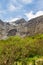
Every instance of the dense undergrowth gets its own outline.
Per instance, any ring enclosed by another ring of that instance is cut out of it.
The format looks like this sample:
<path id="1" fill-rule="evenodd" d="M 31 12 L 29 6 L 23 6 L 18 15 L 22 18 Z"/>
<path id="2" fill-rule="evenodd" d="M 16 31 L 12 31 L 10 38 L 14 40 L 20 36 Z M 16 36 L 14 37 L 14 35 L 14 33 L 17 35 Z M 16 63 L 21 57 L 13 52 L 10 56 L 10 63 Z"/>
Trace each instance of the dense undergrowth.
<path id="1" fill-rule="evenodd" d="M 43 34 L 38 35 L 32 36 L 27 37 L 29 36 L 22 38 L 18 36 L 14 36 L 8 37 L 8 38 L 4 40 L 0 40 L 0 65 L 30 65 L 29 64 L 30 61 L 35 62 L 35 60 L 41 57 L 43 57 Z M 34 63 L 33 65 L 35 65 Z M 27 63 L 28 64 L 26 64 L 26 63 Z"/>

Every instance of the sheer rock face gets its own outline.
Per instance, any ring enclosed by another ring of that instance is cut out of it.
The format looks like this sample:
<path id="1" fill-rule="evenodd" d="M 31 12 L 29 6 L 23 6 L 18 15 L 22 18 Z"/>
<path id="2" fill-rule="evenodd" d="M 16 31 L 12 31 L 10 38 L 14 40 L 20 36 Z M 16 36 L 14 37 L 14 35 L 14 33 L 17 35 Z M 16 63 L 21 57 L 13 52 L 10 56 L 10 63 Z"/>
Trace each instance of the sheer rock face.
<path id="1" fill-rule="evenodd" d="M 3 38 L 5 38 L 7 36 L 13 36 L 18 35 L 23 36 L 30 35 L 39 34 L 43 33 L 43 16 L 39 16 L 39 17 L 32 19 L 27 22 L 23 19 L 17 20 L 18 21 L 14 21 L 11 23 L 7 22 L 7 23 L 0 20 L 0 39 Z"/>
<path id="2" fill-rule="evenodd" d="M 5 29 L 4 22 L 0 20 L 0 37 L 1 39 L 3 35 L 4 37 Z"/>
<path id="3" fill-rule="evenodd" d="M 28 31 L 30 35 L 39 34 L 43 33 L 43 16 L 41 16 L 36 18 L 35 18 L 29 21 L 28 22 L 26 25 L 28 29 Z"/>

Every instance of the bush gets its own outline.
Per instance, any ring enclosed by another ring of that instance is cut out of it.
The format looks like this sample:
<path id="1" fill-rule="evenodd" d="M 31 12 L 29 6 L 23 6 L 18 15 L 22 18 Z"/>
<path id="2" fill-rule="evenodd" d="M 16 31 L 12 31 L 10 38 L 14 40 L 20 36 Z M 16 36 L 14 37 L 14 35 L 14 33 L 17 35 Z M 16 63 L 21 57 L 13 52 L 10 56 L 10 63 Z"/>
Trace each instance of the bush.
<path id="1" fill-rule="evenodd" d="M 43 34 L 39 34 L 41 35 L 34 35 L 36 36 L 22 38 L 18 36 L 13 36 L 9 37 L 5 40 L 0 40 L 0 65 L 7 65 L 5 64 L 9 65 L 13 65 L 14 63 L 15 62 L 19 62 L 17 61 L 21 62 L 20 61 L 24 63 L 25 62 L 26 65 L 25 59 L 26 61 L 26 58 L 32 58 L 36 56 L 43 56 Z M 24 60 L 25 61 L 23 61 L 23 60 Z"/>

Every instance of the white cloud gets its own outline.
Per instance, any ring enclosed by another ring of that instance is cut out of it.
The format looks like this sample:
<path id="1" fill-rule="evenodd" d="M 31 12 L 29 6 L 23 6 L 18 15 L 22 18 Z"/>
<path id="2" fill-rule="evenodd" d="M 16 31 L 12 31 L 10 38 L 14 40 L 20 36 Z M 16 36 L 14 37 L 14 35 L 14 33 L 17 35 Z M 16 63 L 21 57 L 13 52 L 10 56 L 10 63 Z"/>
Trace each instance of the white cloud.
<path id="1" fill-rule="evenodd" d="M 32 3 L 33 0 L 22 0 L 23 3 L 26 4 Z"/>
<path id="2" fill-rule="evenodd" d="M 32 11 L 28 13 L 25 13 L 25 15 L 28 19 L 29 20 L 36 17 L 43 15 L 43 11 L 39 11 L 35 13 L 37 14 L 33 14 L 33 11 Z"/>
<path id="3" fill-rule="evenodd" d="M 11 18 L 4 20 L 7 22 L 11 22 L 21 19 L 21 17 L 15 18 L 9 17 Z"/>
<path id="4" fill-rule="evenodd" d="M 33 0 L 17 0 L 19 1 L 15 0 L 10 0 L 15 3 L 20 3 L 20 2 L 25 4 L 32 3 Z"/>
<path id="5" fill-rule="evenodd" d="M 18 1 L 16 0 L 9 0 L 12 2 L 16 3 Z"/>
<path id="6" fill-rule="evenodd" d="M 7 10 L 11 12 L 18 10 L 22 8 L 22 5 L 14 1 L 13 3 L 12 1 L 10 1 L 7 6 Z M 15 3 L 14 2 L 15 2 Z"/>
<path id="7" fill-rule="evenodd" d="M 17 20 L 21 18 L 11 18 L 13 19 L 9 20 L 9 22 L 12 22 Z"/>
<path id="8" fill-rule="evenodd" d="M 9 3 L 8 6 L 8 11 L 12 11 L 16 10 L 16 7 L 11 3 Z"/>

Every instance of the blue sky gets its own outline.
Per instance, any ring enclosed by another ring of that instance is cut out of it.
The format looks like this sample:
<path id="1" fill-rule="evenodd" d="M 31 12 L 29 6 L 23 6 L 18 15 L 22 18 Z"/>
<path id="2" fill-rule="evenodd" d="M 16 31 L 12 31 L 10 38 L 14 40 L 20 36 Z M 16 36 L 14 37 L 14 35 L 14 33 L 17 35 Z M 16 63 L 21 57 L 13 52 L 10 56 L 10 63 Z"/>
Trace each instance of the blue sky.
<path id="1" fill-rule="evenodd" d="M 38 16 L 43 15 L 43 0 L 0 0 L 0 19 L 1 19 L 5 21 L 11 21 L 16 20 L 20 18 L 26 18 L 24 19 L 29 20 Z"/>

